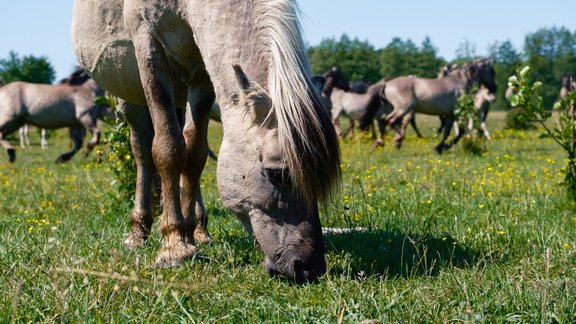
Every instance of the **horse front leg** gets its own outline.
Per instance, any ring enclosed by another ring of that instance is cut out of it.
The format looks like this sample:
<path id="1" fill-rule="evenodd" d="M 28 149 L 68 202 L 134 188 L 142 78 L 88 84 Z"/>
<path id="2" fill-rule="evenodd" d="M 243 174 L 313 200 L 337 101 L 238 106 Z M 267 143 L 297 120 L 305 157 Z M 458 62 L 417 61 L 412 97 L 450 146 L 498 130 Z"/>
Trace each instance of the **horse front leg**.
<path id="1" fill-rule="evenodd" d="M 98 145 L 100 137 L 101 132 L 97 126 L 97 122 L 96 118 L 94 118 L 87 114 L 84 117 L 80 118 L 80 121 L 85 128 L 92 134 L 92 136 L 91 140 L 87 143 L 86 150 L 84 157 L 87 157 L 91 152 L 96 145 Z"/>
<path id="2" fill-rule="evenodd" d="M 138 25 L 139 30 L 134 32 L 134 42 L 140 75 L 154 128 L 154 137 L 152 143 L 152 157 L 161 179 L 163 209 L 160 224 L 163 241 L 161 249 L 156 260 L 156 264 L 161 267 L 179 266 L 196 255 L 197 247 L 186 239 L 186 224 L 182 212 L 180 200 L 180 175 L 185 164 L 186 152 L 186 144 L 182 135 L 176 110 L 175 96 L 176 80 L 171 78 L 173 71 L 168 65 L 168 61 L 164 56 L 161 44 L 152 38 L 151 33 L 144 25 Z"/>
<path id="3" fill-rule="evenodd" d="M 200 187 L 200 177 L 206 162 L 209 151 L 207 139 L 207 130 L 210 112 L 211 107 L 215 98 L 212 89 L 204 89 L 203 91 L 190 89 L 183 133 L 186 146 L 186 164 L 183 169 L 180 181 L 181 185 L 180 200 L 181 198 L 182 211 L 186 226 L 186 238 L 188 242 L 204 244 L 210 242 L 211 238 L 207 228 L 208 223 L 208 219 L 203 202 Z"/>
<path id="4" fill-rule="evenodd" d="M 464 128 L 458 126 L 458 123 L 455 123 L 455 116 L 445 116 L 443 119 L 443 124 L 442 126 L 443 130 L 443 134 L 441 142 L 436 146 L 436 150 L 440 155 L 446 150 L 455 145 L 464 134 L 465 132 Z M 446 140 L 450 134 L 451 131 L 454 124 L 456 124 L 457 132 L 454 139 L 450 143 L 446 143 Z"/>
<path id="5" fill-rule="evenodd" d="M 155 173 L 155 169 L 152 157 L 151 148 L 154 135 L 152 122 L 147 107 L 140 106 L 128 103 L 122 101 L 120 104 L 127 122 L 130 128 L 130 142 L 136 165 L 136 182 L 134 206 L 131 212 L 131 231 L 128 237 L 124 242 L 124 246 L 129 249 L 137 247 L 143 246 L 149 236 L 153 220 L 153 210 L 152 187 Z"/>
<path id="6" fill-rule="evenodd" d="M 487 140 L 491 140 L 490 132 L 489 131 L 486 124 L 487 114 L 488 116 L 488 110 L 485 111 L 480 114 L 480 127 L 482 130 Z"/>
<path id="7" fill-rule="evenodd" d="M 70 136 L 73 142 L 73 147 L 71 151 L 62 154 L 57 158 L 56 163 L 63 163 L 69 161 L 82 147 L 84 135 L 85 135 L 84 128 L 70 128 L 69 131 Z"/>

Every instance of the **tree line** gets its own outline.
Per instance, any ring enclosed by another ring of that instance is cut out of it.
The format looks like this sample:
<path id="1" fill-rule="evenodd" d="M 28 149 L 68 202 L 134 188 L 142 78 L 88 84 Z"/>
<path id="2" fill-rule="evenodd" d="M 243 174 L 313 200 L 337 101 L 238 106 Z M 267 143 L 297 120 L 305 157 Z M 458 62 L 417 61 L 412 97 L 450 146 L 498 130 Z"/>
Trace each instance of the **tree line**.
<path id="1" fill-rule="evenodd" d="M 475 47 L 468 41 L 462 42 L 456 52 L 456 58 L 450 62 L 439 56 L 436 48 L 427 36 L 419 46 L 409 39 L 394 38 L 383 48 L 377 49 L 367 41 L 362 41 L 356 38 L 352 39 L 346 35 L 342 35 L 339 40 L 332 38 L 322 40 L 317 46 L 309 46 L 307 50 L 310 61 L 312 72 L 316 74 L 322 74 L 337 65 L 345 74 L 349 81 L 364 80 L 374 83 L 382 78 L 392 78 L 405 75 L 414 75 L 427 78 L 435 78 L 440 68 L 445 65 L 455 63 L 459 65 L 476 58 Z M 494 105 L 495 109 L 505 109 L 509 105 L 504 96 L 509 76 L 513 75 L 520 66 L 529 65 L 533 72 L 531 77 L 535 80 L 543 81 L 541 92 L 546 107 L 551 107 L 558 98 L 563 73 L 576 74 L 576 31 L 572 32 L 564 27 L 541 28 L 526 35 L 522 50 L 517 50 L 509 40 L 493 42 L 488 49 L 488 57 L 493 58 L 498 88 L 497 99 Z"/>
<path id="2" fill-rule="evenodd" d="M 451 63 L 439 56 L 430 38 L 426 37 L 421 44 L 417 45 L 410 39 L 393 38 L 386 47 L 378 49 L 368 42 L 342 35 L 339 40 L 333 38 L 322 40 L 317 46 L 309 46 L 307 50 L 313 74 L 322 74 L 335 66 L 339 67 L 350 81 L 365 80 L 373 83 L 383 78 L 392 78 L 405 75 L 415 75 L 420 77 L 435 78 L 442 65 L 456 63 L 460 65 L 477 57 L 474 45 L 468 41 L 463 42 L 456 52 L 456 57 Z M 498 90 L 495 109 L 504 109 L 509 106 L 504 97 L 508 77 L 514 74 L 520 66 L 529 65 L 532 70 L 532 78 L 543 83 L 541 93 L 546 107 L 551 107 L 558 96 L 562 77 L 564 73 L 576 74 L 576 32 L 572 32 L 564 27 L 541 28 L 535 32 L 527 34 L 522 50 L 516 49 L 510 41 L 496 41 L 489 46 L 488 56 L 494 59 Z M 30 55 L 22 57 L 11 51 L 8 57 L 0 60 L 0 78 L 6 83 L 14 81 L 24 81 L 38 83 L 53 83 L 55 76 L 55 71 L 45 56 L 37 57 Z"/>

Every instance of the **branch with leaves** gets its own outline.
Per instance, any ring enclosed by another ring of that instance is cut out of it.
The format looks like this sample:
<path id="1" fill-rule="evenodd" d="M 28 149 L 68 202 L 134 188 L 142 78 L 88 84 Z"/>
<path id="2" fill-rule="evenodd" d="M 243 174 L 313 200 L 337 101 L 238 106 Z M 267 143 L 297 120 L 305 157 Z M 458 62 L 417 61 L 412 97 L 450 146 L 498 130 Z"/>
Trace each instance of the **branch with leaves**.
<path id="1" fill-rule="evenodd" d="M 576 118 L 574 107 L 576 100 L 576 92 L 571 92 L 563 99 L 561 99 L 554 104 L 553 111 L 557 111 L 557 117 L 554 126 L 550 127 L 546 122 L 552 115 L 552 112 L 544 107 L 542 96 L 538 95 L 538 91 L 541 87 L 542 83 L 538 81 L 531 83 L 527 76 L 531 68 L 527 66 L 517 71 L 517 75 L 511 76 L 508 81 L 508 86 L 512 88 L 513 94 L 509 99 L 512 107 L 522 107 L 524 118 L 538 123 L 543 127 L 550 138 L 563 148 L 568 157 L 568 164 L 564 183 L 567 187 L 568 192 L 574 201 L 576 201 Z"/>

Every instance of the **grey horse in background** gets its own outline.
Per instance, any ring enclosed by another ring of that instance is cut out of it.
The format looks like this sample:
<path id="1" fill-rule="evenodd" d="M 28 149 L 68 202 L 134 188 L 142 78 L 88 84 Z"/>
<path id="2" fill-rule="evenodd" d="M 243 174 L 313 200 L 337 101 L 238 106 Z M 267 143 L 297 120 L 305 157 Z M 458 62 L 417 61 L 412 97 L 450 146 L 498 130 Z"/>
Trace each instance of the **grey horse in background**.
<path id="1" fill-rule="evenodd" d="M 484 86 L 480 86 L 474 97 L 474 107 L 478 115 L 478 119 L 480 123 L 480 129 L 485 137 L 489 140 L 491 139 L 489 130 L 488 129 L 486 123 L 487 116 L 491 105 L 495 100 L 495 94 L 491 92 Z M 437 78 L 443 78 L 449 75 L 458 73 L 458 65 L 454 63 L 455 64 L 448 65 L 441 67 Z M 474 127 L 474 121 L 472 117 L 468 121 L 468 136 L 469 136 Z M 441 125 L 438 130 L 438 134 L 442 132 L 444 124 L 444 117 L 440 115 Z M 458 136 L 460 129 L 457 122 L 454 123 L 456 132 L 455 136 Z"/>
<path id="2" fill-rule="evenodd" d="M 377 138 L 375 146 L 383 144 L 383 140 L 386 130 L 386 122 L 382 117 L 391 111 L 391 106 L 382 100 L 384 89 L 386 85 L 386 80 L 382 79 L 376 84 L 370 85 L 365 81 L 357 81 L 352 83 L 353 87 L 346 81 L 343 73 L 335 67 L 324 74 L 326 82 L 323 92 L 325 95 L 330 97 L 332 106 L 332 119 L 338 135 L 343 137 L 353 130 L 355 121 L 359 121 L 359 126 L 361 130 L 372 129 L 373 135 L 376 138 L 374 130 L 374 119 L 376 119 L 380 135 Z M 348 117 L 350 121 L 350 127 L 343 132 L 340 130 L 338 116 L 342 115 Z M 423 137 L 419 131 L 413 118 L 410 122 L 419 139 Z"/>
<path id="3" fill-rule="evenodd" d="M 47 129 L 70 128 L 74 143 L 72 150 L 62 154 L 58 157 L 57 162 L 65 162 L 72 158 L 77 151 L 81 149 L 85 128 L 92 133 L 92 138 L 87 145 L 87 154 L 99 143 L 100 131 L 97 125 L 97 119 L 107 107 L 93 104 L 94 100 L 97 96 L 101 96 L 105 93 L 84 70 L 78 69 L 64 83 L 56 85 L 38 84 L 17 81 L 6 85 L 0 89 L 0 142 L 6 151 L 10 162 L 14 162 L 16 158 L 15 150 L 10 143 L 6 140 L 6 136 L 16 131 L 25 124 Z"/>
<path id="4" fill-rule="evenodd" d="M 478 59 L 466 64 L 462 68 L 447 76 L 439 79 L 430 79 L 414 77 L 400 77 L 388 81 L 384 93 L 384 99 L 392 105 L 393 111 L 385 117 L 389 123 L 394 123 L 401 119 L 401 125 L 395 128 L 396 135 L 394 140 L 397 147 L 400 147 L 405 137 L 405 130 L 414 112 L 444 117 L 443 122 L 443 132 L 441 141 L 436 148 L 437 152 L 441 153 L 458 142 L 463 133 L 463 129 L 450 143 L 446 142 L 455 121 L 455 106 L 457 98 L 474 84 L 484 85 L 490 92 L 495 93 L 497 89 L 495 81 L 495 72 L 490 59 Z"/>

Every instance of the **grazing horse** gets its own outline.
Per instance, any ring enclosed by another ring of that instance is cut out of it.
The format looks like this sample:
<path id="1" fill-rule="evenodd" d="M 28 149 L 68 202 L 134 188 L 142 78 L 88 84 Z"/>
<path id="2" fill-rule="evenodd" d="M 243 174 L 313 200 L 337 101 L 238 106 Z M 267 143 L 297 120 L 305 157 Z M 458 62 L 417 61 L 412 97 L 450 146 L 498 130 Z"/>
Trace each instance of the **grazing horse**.
<path id="1" fill-rule="evenodd" d="M 72 29 L 73 43 L 78 60 L 105 89 L 125 100 L 124 110 L 131 129 L 131 141 L 137 163 L 137 191 L 132 217 L 132 231 L 125 243 L 129 248 L 143 244 L 149 234 L 152 221 L 150 194 L 152 170 L 157 169 L 161 182 L 163 208 L 160 225 L 163 240 L 156 262 L 158 266 L 180 265 L 197 254 L 195 237 L 198 232 L 207 234 L 203 219 L 196 219 L 195 204 L 201 173 L 207 157 L 207 127 L 211 108 L 215 99 L 220 105 L 224 135 L 218 161 L 217 181 L 222 202 L 235 213 L 248 231 L 253 234 L 265 256 L 264 267 L 270 275 L 280 274 L 299 283 L 314 280 L 326 271 L 325 250 L 317 203 L 329 197 L 339 178 L 340 155 L 337 138 L 330 120 L 310 79 L 309 66 L 297 16 L 299 11 L 294 0 L 216 0 L 208 1 L 186 0 L 169 1 L 105 0 L 74 0 Z M 184 118 L 177 108 L 185 108 Z"/>
<path id="2" fill-rule="evenodd" d="M 495 73 L 490 59 L 479 59 L 466 64 L 460 69 L 445 77 L 437 79 L 431 79 L 412 77 L 400 77 L 388 81 L 384 92 L 386 101 L 392 105 L 393 110 L 385 119 L 391 124 L 401 119 L 401 126 L 395 129 L 396 135 L 394 140 L 397 147 L 400 147 L 405 137 L 405 129 L 411 118 L 411 114 L 415 112 L 433 115 L 443 116 L 443 133 L 442 140 L 435 149 L 440 153 L 457 143 L 464 131 L 462 131 L 449 143 L 445 143 L 455 119 L 455 102 L 462 92 L 469 88 L 475 83 L 485 86 L 490 92 L 495 93 L 497 88 L 495 81 Z"/>
<path id="3" fill-rule="evenodd" d="M 88 129 L 92 134 L 92 138 L 87 147 L 87 155 L 99 141 L 100 131 L 97 126 L 97 118 L 105 107 L 92 104 L 95 98 L 105 93 L 88 74 L 82 70 L 76 70 L 64 83 L 56 85 L 38 84 L 23 82 L 11 82 L 0 89 L 0 142 L 7 152 L 10 162 L 14 162 L 16 157 L 14 147 L 6 140 L 6 136 L 16 131 L 26 123 L 40 128 L 51 129 L 70 127 L 74 140 L 74 146 L 72 150 L 59 156 L 56 162 L 66 162 L 82 147 L 83 132 L 82 127 Z"/>

